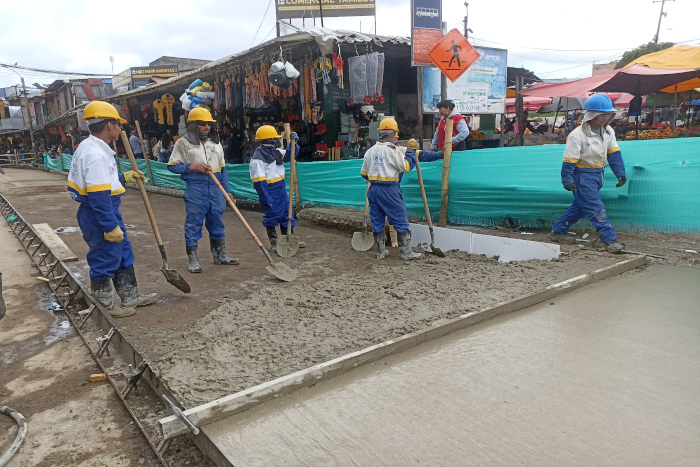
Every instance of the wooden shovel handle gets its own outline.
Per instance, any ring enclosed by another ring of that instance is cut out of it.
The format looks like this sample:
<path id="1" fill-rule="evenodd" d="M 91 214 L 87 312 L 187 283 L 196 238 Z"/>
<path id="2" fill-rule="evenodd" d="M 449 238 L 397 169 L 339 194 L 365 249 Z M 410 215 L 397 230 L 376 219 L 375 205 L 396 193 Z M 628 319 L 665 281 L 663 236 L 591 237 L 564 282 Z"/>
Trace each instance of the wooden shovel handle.
<path id="1" fill-rule="evenodd" d="M 152 228 L 158 245 L 162 247 L 163 243 L 157 226 L 155 218 L 150 205 L 142 179 L 138 179 L 137 181 Z M 120 135 L 134 172 L 139 170 L 134 156 L 128 141 L 128 137 L 124 131 L 121 131 Z"/>
<path id="2" fill-rule="evenodd" d="M 142 149 L 144 156 L 144 158 L 149 176 L 150 185 L 153 186 L 154 182 L 151 170 L 148 156 L 146 150 L 141 131 L 140 126 L 138 121 L 135 121 L 135 124 Z"/>
<path id="3" fill-rule="evenodd" d="M 423 181 L 420 167 L 419 158 L 419 153 L 420 152 L 416 151 L 416 170 L 422 197 L 428 225 L 431 230 L 433 228 L 431 219 L 426 195 Z"/>
<path id="4" fill-rule="evenodd" d="M 227 193 L 223 187 L 217 179 L 213 172 L 208 172 L 210 176 L 219 189 L 229 205 L 234 211 L 248 232 L 263 252 L 271 265 L 275 264 L 267 251 L 264 247 L 262 243 L 244 218 L 238 209 L 235 204 L 229 197 Z"/>

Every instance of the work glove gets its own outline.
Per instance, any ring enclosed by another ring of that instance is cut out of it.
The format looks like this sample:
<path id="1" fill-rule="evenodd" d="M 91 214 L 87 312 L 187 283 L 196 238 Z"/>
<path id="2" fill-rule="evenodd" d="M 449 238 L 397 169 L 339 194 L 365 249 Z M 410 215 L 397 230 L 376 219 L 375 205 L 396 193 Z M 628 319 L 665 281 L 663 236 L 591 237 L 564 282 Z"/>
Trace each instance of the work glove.
<path id="1" fill-rule="evenodd" d="M 617 188 L 622 187 L 627 181 L 626 176 L 620 176 L 622 177 L 618 177 L 619 184 L 618 182 L 616 185 Z"/>
<path id="2" fill-rule="evenodd" d="M 412 150 L 416 150 L 420 147 L 419 146 L 418 142 L 414 139 L 410 139 L 407 143 L 407 149 Z"/>
<path id="3" fill-rule="evenodd" d="M 564 185 L 564 187 L 567 191 L 576 192 L 577 190 L 575 184 L 571 183 L 573 184 Z"/>
<path id="4" fill-rule="evenodd" d="M 139 181 L 137 180 L 145 181 L 145 177 L 144 173 L 139 170 L 133 170 L 131 171 L 123 172 L 125 183 L 136 183 Z"/>
<path id="5" fill-rule="evenodd" d="M 290 138 L 294 140 L 298 140 L 299 138 L 297 133 L 296 132 L 292 132 L 290 136 Z"/>
<path id="6" fill-rule="evenodd" d="M 124 233 L 123 232 L 119 226 L 116 227 L 111 231 L 103 234 L 106 241 L 110 242 L 111 243 L 118 243 L 122 241 L 124 237 Z"/>

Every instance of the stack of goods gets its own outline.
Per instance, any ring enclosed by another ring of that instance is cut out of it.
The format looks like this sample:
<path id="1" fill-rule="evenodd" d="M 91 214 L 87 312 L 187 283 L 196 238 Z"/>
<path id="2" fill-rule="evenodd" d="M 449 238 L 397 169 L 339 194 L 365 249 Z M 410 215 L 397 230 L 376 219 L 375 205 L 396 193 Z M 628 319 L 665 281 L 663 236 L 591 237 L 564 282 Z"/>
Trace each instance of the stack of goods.
<path id="1" fill-rule="evenodd" d="M 183 94 L 180 99 L 183 109 L 187 111 L 198 107 L 208 109 L 211 113 L 214 100 L 216 96 L 212 86 L 208 83 L 204 82 L 200 79 L 198 79 L 193 82 Z"/>

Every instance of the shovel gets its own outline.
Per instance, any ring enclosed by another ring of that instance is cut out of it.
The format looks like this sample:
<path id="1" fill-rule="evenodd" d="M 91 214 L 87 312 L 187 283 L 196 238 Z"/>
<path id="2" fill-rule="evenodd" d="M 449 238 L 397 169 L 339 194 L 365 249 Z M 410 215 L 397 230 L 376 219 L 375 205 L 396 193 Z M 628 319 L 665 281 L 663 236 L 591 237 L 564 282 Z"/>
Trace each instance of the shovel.
<path id="1" fill-rule="evenodd" d="M 445 257 L 445 254 L 438 248 L 434 244 L 434 232 L 429 210 L 427 199 L 422 178 L 419 160 L 419 151 L 416 151 L 416 170 L 420 187 L 422 197 L 425 211 L 430 234 L 431 240 L 430 247 L 431 251 L 427 253 L 431 253 L 439 257 Z"/>
<path id="2" fill-rule="evenodd" d="M 138 184 L 154 233 L 163 261 L 162 271 L 168 283 L 185 293 L 190 293 L 191 289 L 189 285 L 179 273 L 177 270 L 172 270 L 168 269 L 167 258 L 163 244 L 144 186 L 143 181 L 139 179 Z M 125 148 L 133 169 L 135 171 L 139 170 L 126 134 L 123 130 L 121 136 Z"/>
<path id="3" fill-rule="evenodd" d="M 374 243 L 374 237 L 368 233 L 368 215 L 369 207 L 367 194 L 366 199 L 364 215 L 364 227 L 363 232 L 354 232 L 352 239 L 352 246 L 354 250 L 359 251 L 367 251 L 371 249 Z M 367 189 L 368 191 L 369 186 L 368 184 Z"/>
<path id="4" fill-rule="evenodd" d="M 296 141 L 297 140 L 291 139 L 290 175 L 289 194 L 288 217 L 287 235 L 283 236 L 280 236 L 276 250 L 279 256 L 285 258 L 292 257 L 299 250 L 299 238 L 291 234 L 292 228 L 292 220 L 293 212 L 292 208 L 293 204 L 293 190 L 295 175 L 295 163 Z M 288 130 L 286 134 L 290 134 Z"/>
<path id="5" fill-rule="evenodd" d="M 253 238 L 268 260 L 269 264 L 266 268 L 272 275 L 283 281 L 288 282 L 295 280 L 298 276 L 296 272 L 283 263 L 274 263 L 270 255 L 244 218 L 238 209 L 214 175 L 211 171 L 209 174 L 219 189 L 231 208 L 232 208 L 251 236 Z"/>

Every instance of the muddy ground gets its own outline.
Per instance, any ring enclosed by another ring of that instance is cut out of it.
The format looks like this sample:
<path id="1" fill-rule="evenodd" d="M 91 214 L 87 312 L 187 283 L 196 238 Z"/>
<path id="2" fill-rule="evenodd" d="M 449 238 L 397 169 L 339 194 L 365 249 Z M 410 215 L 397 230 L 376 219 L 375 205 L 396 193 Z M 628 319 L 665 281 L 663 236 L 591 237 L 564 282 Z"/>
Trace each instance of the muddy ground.
<path id="1" fill-rule="evenodd" d="M 305 209 L 295 232 L 308 245 L 294 257 L 283 261 L 299 272 L 299 279 L 292 283 L 280 283 L 266 272 L 264 257 L 229 208 L 224 215 L 229 255 L 241 259 L 239 266 L 217 266 L 212 263 L 206 231 L 200 245 L 200 260 L 205 272 L 196 275 L 188 274 L 183 234 L 184 200 L 157 194 L 149 194 L 171 267 L 179 270 L 194 290 L 187 296 L 168 284 L 160 271 L 162 264 L 139 193 L 130 189 L 123 197 L 122 211 L 135 252 L 137 275 L 142 292 L 159 292 L 158 302 L 119 322 L 127 334 L 156 361 L 165 379 L 190 407 L 358 349 L 506 300 L 619 261 L 621 257 L 573 245 L 564 245 L 562 260 L 553 263 L 531 262 L 507 265 L 462 254 L 451 254 L 446 259 L 429 258 L 409 264 L 399 258 L 397 249 L 391 249 L 391 257 L 379 264 L 371 252 L 357 253 L 349 247 L 356 213 L 339 210 Z M 0 180 L 0 190 L 29 222 L 48 222 L 81 260 L 68 265 L 86 285 L 89 281 L 85 244 L 78 229 L 75 214 L 78 206 L 65 192 L 65 176 L 37 171 L 10 169 Z M 699 267 L 698 255 L 669 248 L 698 250 L 700 235 L 621 232 L 620 236 L 630 249 L 668 255 L 661 263 Z M 474 232 L 546 241 L 546 231 L 524 236 L 519 232 L 470 228 Z M 260 212 L 242 211 L 255 231 L 264 238 Z M 332 225 L 320 225 L 329 218 L 337 218 Z"/>
<path id="2" fill-rule="evenodd" d="M 7 315 L 0 322 L 0 405 L 8 405 L 23 414 L 28 422 L 28 434 L 20 450 L 10 462 L 9 466 L 77 466 L 84 467 L 103 466 L 118 467 L 159 465 L 154 455 L 124 408 L 108 382 L 88 382 L 88 375 L 101 372 L 81 339 L 72 328 L 65 314 L 47 309 L 57 304 L 47 284 L 34 278 L 39 275 L 26 252 L 20 250 L 22 245 L 4 224 L 0 230 L 0 270 L 3 274 L 3 295 L 7 308 Z M 13 419 L 0 414 L 0 454 L 7 450 L 15 438 L 18 429 Z"/>

